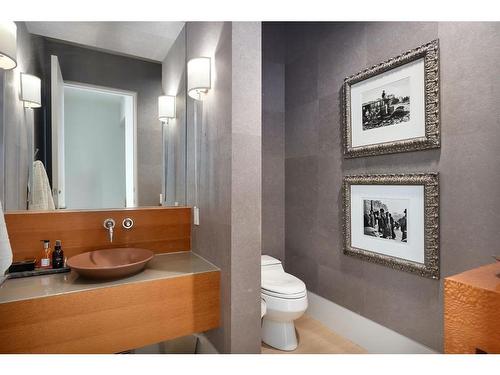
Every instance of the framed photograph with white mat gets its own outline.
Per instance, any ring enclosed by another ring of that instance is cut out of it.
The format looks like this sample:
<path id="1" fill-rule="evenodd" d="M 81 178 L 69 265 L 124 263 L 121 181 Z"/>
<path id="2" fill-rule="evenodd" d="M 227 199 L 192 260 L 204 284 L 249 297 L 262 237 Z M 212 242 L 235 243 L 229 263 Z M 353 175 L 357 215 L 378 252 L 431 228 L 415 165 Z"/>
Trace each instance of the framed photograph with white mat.
<path id="1" fill-rule="evenodd" d="M 346 78 L 343 87 L 343 127 L 344 155 L 349 158 L 419 150 L 440 147 L 439 100 L 439 46 L 438 39 L 426 44 Z"/>
<path id="2" fill-rule="evenodd" d="M 439 182 L 437 173 L 420 174 L 360 175 L 345 176 L 343 184 L 344 234 L 344 254 L 384 265 L 396 269 L 414 273 L 428 278 L 439 279 Z"/>

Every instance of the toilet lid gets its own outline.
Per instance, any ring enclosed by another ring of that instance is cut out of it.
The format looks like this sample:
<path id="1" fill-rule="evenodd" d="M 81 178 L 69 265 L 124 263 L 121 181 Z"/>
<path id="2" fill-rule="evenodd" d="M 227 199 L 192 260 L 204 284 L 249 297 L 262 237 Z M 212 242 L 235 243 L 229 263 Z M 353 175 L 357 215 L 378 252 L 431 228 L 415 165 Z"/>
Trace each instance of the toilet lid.
<path id="1" fill-rule="evenodd" d="M 304 283 L 299 279 L 294 276 L 279 270 L 269 270 L 262 272 L 261 288 L 268 291 L 280 294 L 287 295 L 294 295 L 303 293 L 306 291 L 306 287 Z"/>

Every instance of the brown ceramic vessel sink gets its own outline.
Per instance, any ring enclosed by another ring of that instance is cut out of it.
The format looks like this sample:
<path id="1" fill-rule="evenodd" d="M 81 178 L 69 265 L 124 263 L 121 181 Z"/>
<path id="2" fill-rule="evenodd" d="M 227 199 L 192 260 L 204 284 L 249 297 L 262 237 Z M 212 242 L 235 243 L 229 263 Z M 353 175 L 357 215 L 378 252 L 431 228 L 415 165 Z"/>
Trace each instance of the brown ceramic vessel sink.
<path id="1" fill-rule="evenodd" d="M 153 258 L 154 254 L 152 251 L 140 248 L 114 248 L 110 249 L 105 249 L 97 250 L 76 255 L 68 259 L 67 264 L 80 275 L 87 278 L 103 280 L 108 279 L 113 279 L 130 276 L 143 270 L 147 263 Z"/>

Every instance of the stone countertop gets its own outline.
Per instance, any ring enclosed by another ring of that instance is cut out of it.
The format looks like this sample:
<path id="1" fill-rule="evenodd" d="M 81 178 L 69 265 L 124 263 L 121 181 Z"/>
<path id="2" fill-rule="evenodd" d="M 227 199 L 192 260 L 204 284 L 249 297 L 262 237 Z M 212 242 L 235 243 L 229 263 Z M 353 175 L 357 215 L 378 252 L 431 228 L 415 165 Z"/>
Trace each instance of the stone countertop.
<path id="1" fill-rule="evenodd" d="M 74 271 L 67 273 L 55 274 L 14 279 L 7 279 L 0 287 L 0 304 L 23 300 L 54 296 L 69 293 L 80 292 L 95 289 L 119 286 L 126 284 L 145 282 L 154 280 L 171 278 L 194 274 L 216 271 L 220 270 L 215 266 L 196 254 L 189 251 L 184 252 L 158 254 L 151 260 L 143 271 L 135 275 L 129 277 L 108 281 L 98 281 L 82 278 Z"/>

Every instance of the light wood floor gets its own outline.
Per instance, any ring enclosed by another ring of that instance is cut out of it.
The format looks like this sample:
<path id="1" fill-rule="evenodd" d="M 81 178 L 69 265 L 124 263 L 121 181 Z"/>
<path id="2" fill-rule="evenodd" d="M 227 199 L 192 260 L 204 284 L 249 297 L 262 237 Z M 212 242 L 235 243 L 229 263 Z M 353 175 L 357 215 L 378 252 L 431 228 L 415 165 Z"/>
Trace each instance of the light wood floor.
<path id="1" fill-rule="evenodd" d="M 295 325 L 299 342 L 297 350 L 286 352 L 275 349 L 263 343 L 261 350 L 262 354 L 359 354 L 366 353 L 366 350 L 359 346 L 340 336 L 319 322 L 306 315 L 295 321 Z"/>

